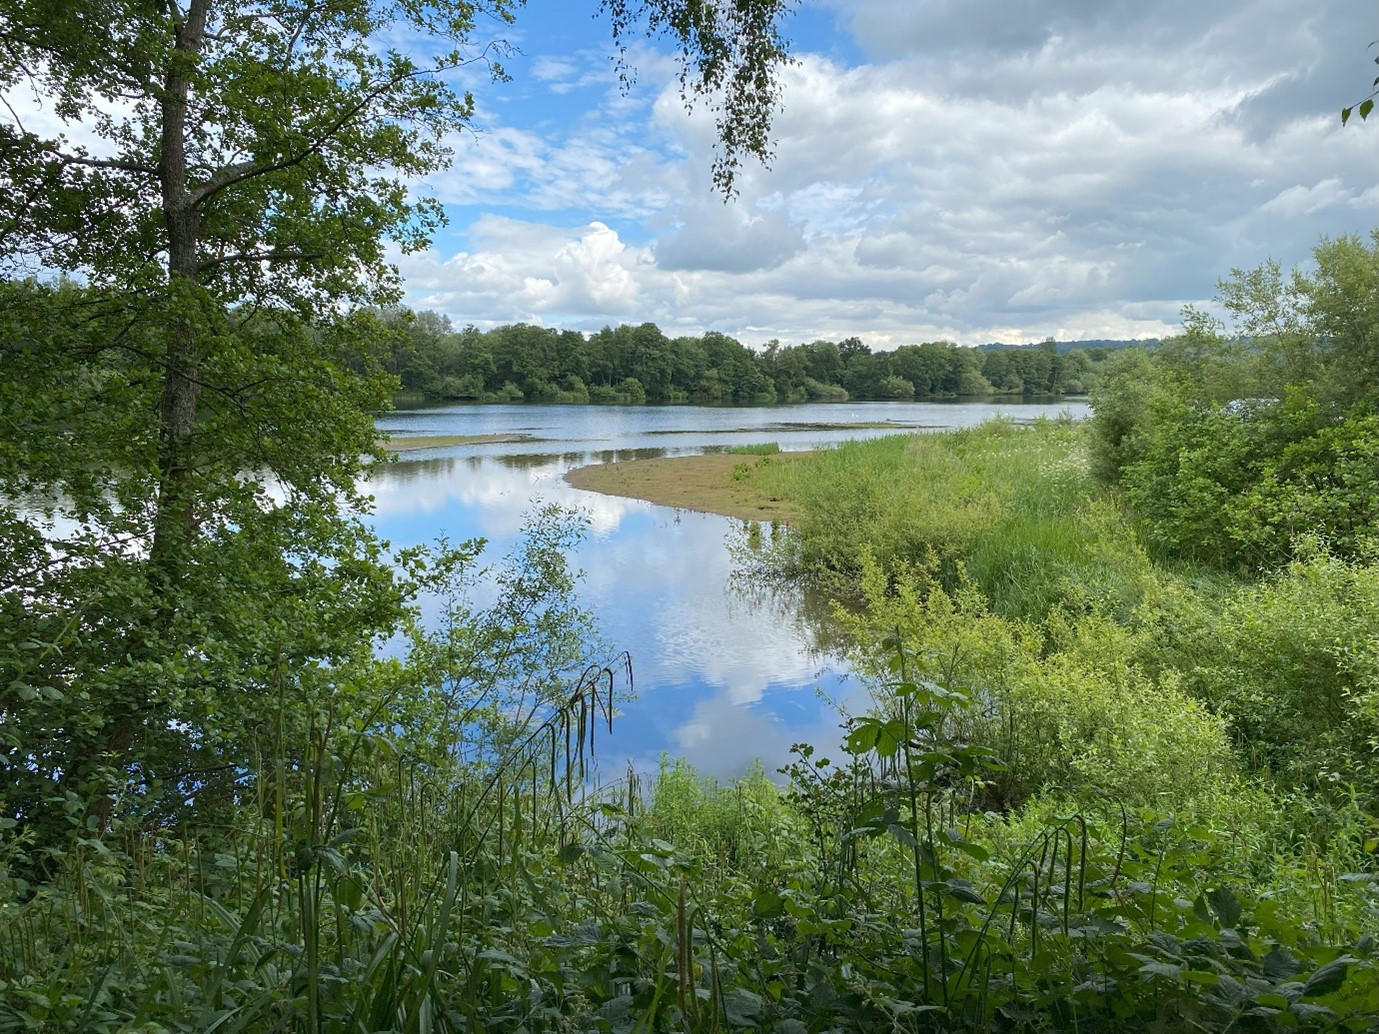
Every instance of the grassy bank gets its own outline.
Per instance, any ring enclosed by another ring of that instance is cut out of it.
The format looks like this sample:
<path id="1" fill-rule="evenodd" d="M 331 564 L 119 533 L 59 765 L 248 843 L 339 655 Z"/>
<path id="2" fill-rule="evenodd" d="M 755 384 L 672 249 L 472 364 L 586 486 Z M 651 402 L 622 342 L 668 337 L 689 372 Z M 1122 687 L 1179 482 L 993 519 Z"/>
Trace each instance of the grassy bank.
<path id="1" fill-rule="evenodd" d="M 1001 613 L 1033 616 L 1041 613 L 1075 581 L 1086 591 L 1109 592 L 1108 575 L 1123 592 L 1123 570 L 1106 571 L 1098 558 L 1125 536 L 1099 501 L 1089 473 L 1082 427 L 1070 422 L 1043 422 L 1032 428 L 996 421 L 970 430 L 852 442 L 818 453 L 803 465 L 755 467 L 744 480 L 758 492 L 787 500 L 795 513 L 799 550 L 790 561 L 792 572 L 855 583 L 864 551 L 888 571 L 932 558 L 949 571 L 959 560 Z"/>
<path id="2" fill-rule="evenodd" d="M 566 480 L 579 488 L 746 519 L 779 520 L 797 527 L 793 553 L 769 558 L 777 573 L 826 581 L 841 593 L 856 585 L 864 552 L 889 571 L 933 558 L 951 573 L 958 561 L 1003 614 L 1037 616 L 1070 594 L 1132 601 L 1141 588 L 1143 560 L 1124 521 L 1097 489 L 1091 476 L 1084 429 L 1070 422 L 1041 422 L 1031 428 L 1000 420 L 974 429 L 935 434 L 901 435 L 851 442 L 813 453 L 717 454 L 594 465 L 571 471 Z"/>
<path id="3" fill-rule="evenodd" d="M 752 520 L 791 520 L 794 514 L 788 499 L 750 475 L 761 466 L 792 466 L 807 454 L 795 453 L 755 454 L 725 452 L 686 457 L 649 459 L 590 465 L 569 471 L 564 479 L 576 488 L 608 494 L 645 500 L 655 504 Z"/>
<path id="4" fill-rule="evenodd" d="M 262 715 L 263 753 L 217 803 L 214 826 L 171 825 L 140 813 L 104 831 L 72 804 L 70 847 L 47 852 L 26 831 L 0 844 L 0 1031 L 655 1032 L 1202 1031 L 1373 1031 L 1379 1010 L 1373 780 L 1365 774 L 1370 693 L 1379 682 L 1379 567 L 1313 554 L 1258 580 L 1227 580 L 1151 563 L 1117 501 L 1088 478 L 1083 427 L 1055 423 L 860 443 L 809 456 L 729 454 L 594 469 L 684 487 L 697 467 L 709 491 L 775 501 L 794 519 L 791 547 L 759 556 L 763 574 L 819 579 L 850 600 L 836 612 L 874 707 L 850 720 L 836 752 L 798 744 L 778 783 L 759 769 L 728 785 L 704 779 L 682 762 L 600 783 L 592 763 L 623 677 L 609 668 L 568 675 L 583 640 L 575 583 L 562 564 L 569 533 L 549 528 L 498 581 L 508 597 L 488 612 L 457 604 L 441 638 L 417 637 L 407 664 L 365 656 L 319 671 L 330 692 L 305 724 Z"/>

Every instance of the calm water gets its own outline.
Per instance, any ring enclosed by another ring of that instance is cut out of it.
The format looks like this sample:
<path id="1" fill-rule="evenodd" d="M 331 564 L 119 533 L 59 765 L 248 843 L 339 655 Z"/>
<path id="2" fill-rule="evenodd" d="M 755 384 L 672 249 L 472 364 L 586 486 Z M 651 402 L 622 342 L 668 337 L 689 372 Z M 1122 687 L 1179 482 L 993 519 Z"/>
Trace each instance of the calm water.
<path id="1" fill-rule="evenodd" d="M 623 702 L 611 741 L 600 744 L 601 765 L 612 775 L 630 759 L 640 770 L 653 770 L 662 752 L 685 757 L 704 773 L 731 778 L 759 757 L 771 769 L 786 760 L 792 742 L 837 743 L 838 703 L 859 702 L 864 696 L 840 658 L 813 649 L 814 631 L 802 609 L 814 616 L 822 608 L 757 590 L 734 575 L 729 545 L 743 536 L 743 522 L 575 490 L 562 481 L 570 467 L 625 458 L 696 454 L 715 447 L 776 441 L 786 450 L 807 449 L 843 440 L 895 433 L 897 429 L 855 426 L 884 421 L 935 428 L 971 426 L 998 414 L 1024 419 L 1062 414 L 1087 415 L 1084 403 L 854 403 L 764 408 L 533 406 L 453 406 L 397 411 L 379 419 L 379 427 L 401 435 L 530 434 L 534 440 L 520 443 L 444 447 L 413 452 L 376 474 L 369 489 L 376 499 L 375 526 L 395 546 L 483 537 L 494 560 L 512 551 L 525 516 L 543 502 L 576 507 L 588 514 L 589 532 L 571 563 L 584 572 L 581 596 L 611 645 L 632 655 L 637 699 Z"/>

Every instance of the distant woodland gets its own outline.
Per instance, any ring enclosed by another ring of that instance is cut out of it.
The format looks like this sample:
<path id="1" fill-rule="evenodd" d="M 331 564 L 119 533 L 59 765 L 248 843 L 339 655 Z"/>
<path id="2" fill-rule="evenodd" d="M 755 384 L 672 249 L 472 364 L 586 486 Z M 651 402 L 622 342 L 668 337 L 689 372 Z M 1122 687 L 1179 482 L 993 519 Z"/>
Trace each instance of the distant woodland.
<path id="1" fill-rule="evenodd" d="M 1132 342 L 1094 342 L 1095 348 L 1047 342 L 1029 346 L 968 348 L 944 341 L 899 346 L 894 351 L 875 351 L 856 337 L 789 346 L 774 341 L 757 351 L 720 332 L 670 338 L 653 323 L 607 327 L 591 335 L 517 323 L 484 332 L 472 326 L 456 331 L 444 315 L 397 308 L 381 314 L 390 338 L 385 362 L 404 392 L 433 399 L 495 402 L 768 404 L 856 399 L 891 400 L 1023 394 L 1054 395 L 1086 393 L 1094 387 L 1109 359 Z"/>

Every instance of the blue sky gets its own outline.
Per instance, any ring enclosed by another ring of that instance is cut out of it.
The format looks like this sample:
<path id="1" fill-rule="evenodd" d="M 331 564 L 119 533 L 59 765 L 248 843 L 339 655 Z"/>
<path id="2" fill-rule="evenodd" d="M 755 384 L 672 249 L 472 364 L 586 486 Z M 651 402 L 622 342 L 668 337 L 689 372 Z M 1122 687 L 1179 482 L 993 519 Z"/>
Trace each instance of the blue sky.
<path id="1" fill-rule="evenodd" d="M 505 62 L 511 83 L 476 82 L 476 134 L 457 140 L 454 168 L 415 187 L 442 199 L 451 219 L 429 252 L 399 257 L 410 304 L 484 327 L 520 320 L 589 331 L 610 323 L 653 321 L 672 334 L 720 330 L 751 344 L 858 335 L 877 348 L 941 338 L 965 342 L 1152 336 L 1173 331 L 1184 304 L 1209 305 L 1219 277 L 1273 257 L 1287 266 L 1305 262 L 1319 236 L 1367 232 L 1379 222 L 1379 124 L 1339 125 L 1338 110 L 1367 94 L 1379 21 L 1372 0 L 819 0 L 805 3 L 788 28 L 799 63 L 787 71 L 773 166 L 747 168 L 739 199 L 726 205 L 710 188 L 713 124 L 702 112 L 687 116 L 678 100 L 674 62 L 653 41 L 633 46 L 639 81 L 628 94 L 617 89 L 607 23 L 593 16 L 596 4 L 531 0 L 507 35 L 522 51 Z"/>

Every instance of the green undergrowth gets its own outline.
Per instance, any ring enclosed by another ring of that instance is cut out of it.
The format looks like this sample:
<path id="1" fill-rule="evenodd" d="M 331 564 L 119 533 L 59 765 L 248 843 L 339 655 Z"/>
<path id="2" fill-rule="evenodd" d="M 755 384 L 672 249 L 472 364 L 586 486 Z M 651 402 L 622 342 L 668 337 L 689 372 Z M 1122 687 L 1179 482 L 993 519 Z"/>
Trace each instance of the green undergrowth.
<path id="1" fill-rule="evenodd" d="M 1092 477 L 1085 427 L 1062 419 L 1024 428 L 1002 420 L 959 431 L 849 442 L 788 465 L 761 465 L 750 473 L 768 495 L 788 498 L 799 514 L 793 554 L 771 559 L 779 570 L 820 580 L 844 592 L 857 576 L 863 546 L 884 570 L 894 571 L 933 556 L 951 574 L 960 562 L 997 611 L 1012 616 L 1036 617 L 1070 595 L 1132 605 L 1145 579 L 1147 563 L 1117 508 L 1105 502 Z"/>
<path id="2" fill-rule="evenodd" d="M 1379 564 L 1370 555 L 1340 557 L 1306 536 L 1296 542 L 1291 563 L 1256 577 L 1154 558 L 1118 495 L 1091 476 L 1088 426 L 1059 420 L 1022 428 L 1001 421 L 958 432 L 849 443 L 787 465 L 763 465 L 748 472 L 790 501 L 800 516 L 792 532 L 774 536 L 748 560 L 772 575 L 810 580 L 839 599 L 838 619 L 866 666 L 879 641 L 901 625 L 912 628 L 919 663 L 966 672 L 999 713 L 1064 724 L 1063 738 L 1079 744 L 1087 773 L 1111 772 L 1128 763 L 1130 753 L 1072 717 L 1079 712 L 1122 739 L 1138 723 L 1161 724 L 1168 754 L 1149 756 L 1144 765 L 1191 791 L 1209 786 L 1222 765 L 1202 754 L 1200 773 L 1172 769 L 1168 742 L 1195 743 L 1198 735 L 1173 722 L 1212 723 L 1246 775 L 1276 798 L 1304 800 L 1297 827 L 1351 826 L 1350 809 L 1372 816 L 1379 804 L 1374 746 L 1379 743 Z M 1047 745 L 1006 732 L 1007 749 L 1040 755 Z M 945 638 L 945 621 L 963 630 Z M 1165 798 L 1180 805 L 1181 791 Z"/>
<path id="3" fill-rule="evenodd" d="M 808 580 L 836 595 L 835 616 L 856 668 L 874 687 L 874 721 L 905 721 L 904 704 L 884 688 L 900 649 L 910 677 L 958 694 L 970 704 L 948 715 L 948 736 L 999 759 L 972 790 L 968 813 L 982 814 L 987 848 L 1013 849 L 1067 813 L 1108 835 L 1107 809 L 1121 808 L 1190 830 L 1200 875 L 1253 895 L 1305 939 L 1345 941 L 1377 926 L 1373 887 L 1379 880 L 1379 800 L 1373 751 L 1379 742 L 1379 566 L 1372 557 L 1339 557 L 1306 537 L 1296 542 L 1291 563 L 1256 578 L 1154 558 L 1118 495 L 1090 476 L 1087 428 L 1056 421 L 1025 429 L 999 423 L 948 434 L 848 444 L 789 467 L 752 472 L 798 506 L 795 529 L 748 558 L 759 571 Z"/>
<path id="4" fill-rule="evenodd" d="M 758 463 L 744 477 L 788 479 L 809 468 L 799 531 L 760 536 L 756 562 L 814 574 L 839 591 L 834 620 L 872 705 L 845 721 L 835 744 L 796 744 L 784 769 L 717 782 L 668 757 L 657 772 L 597 785 L 593 766 L 621 678 L 598 666 L 571 680 L 571 660 L 590 634 L 562 556 L 568 533 L 553 514 L 498 578 L 500 605 L 480 612 L 457 590 L 445 635 L 416 634 L 408 660 L 310 669 L 329 692 L 295 721 L 262 714 L 258 754 L 174 823 L 141 809 L 137 783 L 107 824 L 80 795 L 52 788 L 66 835 L 39 841 L 40 826 L 0 828 L 0 1031 L 612 1032 L 1367 1031 L 1379 1024 L 1379 876 L 1374 753 L 1379 726 L 1379 564 L 1314 548 L 1255 582 L 1151 562 L 1115 497 L 1088 479 L 1082 428 L 1055 422 L 845 446 L 814 461 Z"/>
<path id="5" fill-rule="evenodd" d="M 1007 765 L 971 732 L 988 708 L 978 692 L 924 676 L 901 636 L 892 638 L 873 682 L 878 711 L 850 722 L 835 753 L 797 744 L 780 786 L 759 769 L 727 784 L 701 777 L 681 761 L 594 791 L 581 777 L 607 683 L 597 671 L 490 760 L 448 767 L 422 763 L 389 735 L 319 733 L 302 780 L 260 773 L 264 791 L 215 835 L 196 840 L 139 835 L 80 836 L 41 886 L 8 877 L 0 889 L 0 1031 L 901 1031 L 1370 1030 L 1379 1005 L 1373 884 L 1361 873 L 1297 870 L 1316 886 L 1312 899 L 1259 884 L 1249 868 L 1254 849 L 1206 806 L 1194 821 L 1098 793 L 1048 788 L 1017 812 L 992 811 L 987 800 Z"/>

